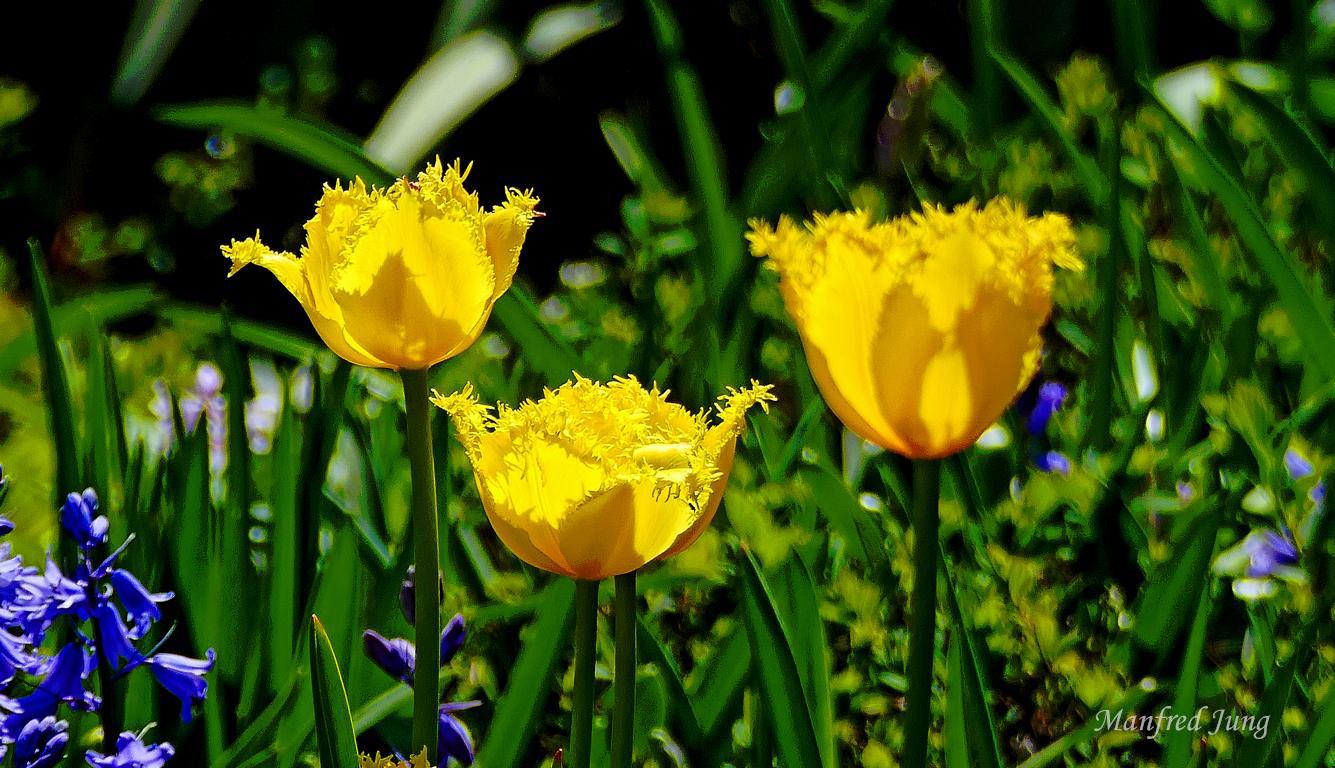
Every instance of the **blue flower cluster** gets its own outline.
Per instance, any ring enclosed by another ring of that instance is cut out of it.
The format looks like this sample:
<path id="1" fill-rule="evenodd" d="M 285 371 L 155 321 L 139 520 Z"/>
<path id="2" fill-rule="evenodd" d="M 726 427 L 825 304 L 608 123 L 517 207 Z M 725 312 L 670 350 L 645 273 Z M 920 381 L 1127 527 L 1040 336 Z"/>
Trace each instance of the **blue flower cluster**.
<path id="1" fill-rule="evenodd" d="M 406 684 L 412 683 L 415 670 L 416 648 L 412 642 L 404 638 L 387 638 L 368 628 L 363 635 L 364 652 L 373 662 L 390 676 Z M 438 751 L 443 762 L 451 758 L 466 766 L 471 765 L 475 758 L 474 742 L 466 725 L 456 717 L 454 713 L 480 706 L 479 701 L 444 702 L 439 706 Z M 440 656 L 442 665 L 448 663 L 460 650 L 466 638 L 465 622 L 463 615 L 455 615 L 447 624 L 440 637 Z M 401 607 L 409 622 L 413 622 L 414 589 L 414 574 L 410 568 L 409 577 L 404 583 L 401 592 Z"/>
<path id="2" fill-rule="evenodd" d="M 113 552 L 103 555 L 108 542 L 108 519 L 99 513 L 98 496 L 92 489 L 70 494 L 60 511 L 60 530 L 76 544 L 78 553 L 71 569 L 63 570 L 49 553 L 43 569 L 26 565 L 21 557 L 13 554 L 9 543 L 0 541 L 0 759 L 12 752 L 14 768 L 43 768 L 60 763 L 70 740 L 67 722 L 61 719 L 61 705 L 73 710 L 100 711 L 101 699 L 84 685 L 99 665 L 119 679 L 139 667 L 147 667 L 156 682 L 180 700 L 182 721 L 190 721 L 193 706 L 204 699 L 208 686 L 204 676 L 213 666 L 215 655 L 211 648 L 203 660 L 138 648 L 163 615 L 159 605 L 173 598 L 171 593 L 152 593 L 130 572 L 116 565 L 133 536 Z M 159 768 L 175 753 L 170 744 L 145 745 L 141 733 L 120 733 L 114 754 L 85 753 L 87 763 L 98 768 Z M 0 516 L 0 538 L 13 531 L 13 523 Z M 6 481 L 0 468 L 0 501 Z"/>
<path id="3" fill-rule="evenodd" d="M 1027 430 L 1036 441 L 1036 446 L 1047 442 L 1046 432 L 1049 424 L 1066 403 L 1069 393 L 1065 385 L 1054 381 L 1046 381 L 1038 388 L 1033 400 L 1033 404 L 1026 421 Z M 1069 475 L 1072 465 L 1069 457 L 1056 450 L 1045 450 L 1040 447 L 1034 450 L 1034 465 L 1042 472 Z"/>

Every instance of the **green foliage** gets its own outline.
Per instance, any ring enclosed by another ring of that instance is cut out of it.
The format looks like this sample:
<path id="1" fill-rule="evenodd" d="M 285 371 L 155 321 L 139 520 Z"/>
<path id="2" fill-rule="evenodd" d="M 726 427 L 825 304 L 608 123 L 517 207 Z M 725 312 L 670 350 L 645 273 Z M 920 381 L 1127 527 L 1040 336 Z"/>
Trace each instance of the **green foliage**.
<path id="1" fill-rule="evenodd" d="M 598 378 L 635 373 L 702 407 L 726 384 L 774 382 L 781 403 L 750 421 L 717 522 L 692 550 L 641 575 L 636 753 L 651 766 L 859 765 L 892 768 L 902 748 L 912 570 L 904 463 L 847 433 L 821 401 L 773 277 L 745 255 L 744 219 L 858 206 L 883 216 L 1004 194 L 1034 210 L 1066 211 L 1076 222 L 1085 272 L 1058 275 L 1040 378 L 1065 383 L 1071 396 L 1043 435 L 1028 434 L 1025 398 L 983 442 L 947 463 L 940 545 L 946 569 L 931 765 L 1328 766 L 1335 733 L 1334 524 L 1315 499 L 1335 468 L 1335 313 L 1331 150 L 1334 32 L 1316 4 L 1290 14 L 1251 2 L 1203 1 L 1199 16 L 1217 19 L 1210 59 L 1166 72 L 1155 59 L 1180 30 L 1144 4 L 1118 0 L 1103 10 L 1056 2 L 1050 14 L 1087 13 L 1112 26 L 1113 49 L 1066 58 L 1075 41 L 1058 30 L 1044 51 L 1028 50 L 1019 32 L 1045 21 L 1020 2 L 967 2 L 969 54 L 928 61 L 914 36 L 887 3 L 739 3 L 777 93 L 741 126 L 696 9 L 650 0 L 612 30 L 656 57 L 652 111 L 615 92 L 584 123 L 600 130 L 614 179 L 538 179 L 554 213 L 620 198 L 577 253 L 530 253 L 479 343 L 432 373 L 442 391 L 473 382 L 484 400 L 519 401 L 578 372 Z M 396 596 L 411 549 L 401 396 L 392 377 L 334 361 L 292 306 L 284 323 L 238 278 L 231 314 L 177 297 L 180 282 L 222 282 L 222 264 L 198 253 L 259 181 L 278 188 L 288 168 L 382 184 L 392 176 L 326 114 L 339 85 L 328 42 L 299 45 L 296 86 L 262 74 L 256 100 L 152 106 L 159 127 L 144 132 L 167 209 L 84 211 L 52 228 L 7 224 L 5 244 L 59 232 L 18 271 L 0 251 L 0 455 L 14 488 L 6 512 L 50 525 L 52 502 L 91 483 L 101 491 L 116 533 L 134 532 L 133 569 L 180 594 L 175 645 L 220 651 L 202 727 L 176 725 L 152 692 L 132 699 L 126 715 L 179 744 L 181 763 L 226 767 L 350 763 L 347 750 L 406 742 L 411 690 L 382 676 L 357 647 L 365 626 L 407 637 Z M 574 588 L 517 562 L 491 533 L 464 455 L 445 434 L 436 435 L 447 610 L 466 614 L 469 646 L 440 676 L 448 697 L 482 702 L 462 716 L 478 737 L 480 766 L 548 766 L 566 741 Z M 1260 528 L 1291 534 L 1304 578 L 1270 580 L 1267 600 L 1243 601 L 1219 556 Z M 1268 734 L 1169 732 L 1157 741 L 1098 728 L 1098 711 L 1153 713 L 1165 706 L 1271 717 Z M 48 96 L 0 80 L 0 202 L 25 194 L 33 120 Z M 220 425 L 187 424 L 181 408 L 202 361 L 218 365 L 226 408 Z M 448 3 L 435 36 L 442 45 L 514 15 L 492 3 Z M 117 79 L 121 103 L 135 102 L 126 84 L 174 61 L 128 43 Z M 612 661 L 608 621 L 598 626 L 600 688 Z M 1033 460 L 1051 450 L 1069 458 L 1069 471 L 1042 471 Z M 461 131 L 439 151 L 468 155 L 470 137 Z M 166 3 L 173 25 L 188 23 L 188 4 Z M 179 31 L 165 27 L 149 37 L 169 51 Z M 338 96 L 383 108 L 392 94 Z M 530 67 L 555 78 L 564 54 Z M 182 150 L 177 142 L 208 135 L 209 149 Z M 299 211 L 312 190 L 281 193 Z M 1311 463 L 1311 473 L 1292 472 L 1286 453 Z M 902 141 L 882 164 L 878 140 Z M 247 411 L 270 414 L 260 430 Z"/>

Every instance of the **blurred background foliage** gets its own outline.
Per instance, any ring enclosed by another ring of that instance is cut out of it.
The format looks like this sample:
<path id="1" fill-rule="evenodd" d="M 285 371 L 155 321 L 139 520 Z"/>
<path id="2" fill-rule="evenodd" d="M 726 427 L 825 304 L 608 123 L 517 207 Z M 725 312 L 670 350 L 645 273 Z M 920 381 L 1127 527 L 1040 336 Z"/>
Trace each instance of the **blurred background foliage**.
<path id="1" fill-rule="evenodd" d="M 139 533 L 131 563 L 183 597 L 181 651 L 217 646 L 220 664 L 202 722 L 173 736 L 184 764 L 235 767 L 313 762 L 304 616 L 319 612 L 344 669 L 363 747 L 385 749 L 407 737 L 407 687 L 390 687 L 357 650 L 362 628 L 407 635 L 396 601 L 409 550 L 401 393 L 384 374 L 336 365 L 277 282 L 251 275 L 228 281 L 216 247 L 255 225 L 291 248 L 322 182 L 357 175 L 380 184 L 438 154 L 476 162 L 471 181 L 487 200 L 505 185 L 535 186 L 547 215 L 531 233 L 517 283 L 474 348 L 434 371 L 442 391 L 474 382 L 485 400 L 519 401 L 579 371 L 596 379 L 629 372 L 661 383 L 691 406 L 752 377 L 778 385 L 779 407 L 753 421 L 718 522 L 696 547 L 639 580 L 649 607 L 641 632 L 639 759 L 655 766 L 898 765 L 911 582 L 905 464 L 844 432 L 818 397 L 772 277 L 745 253 L 744 219 L 855 206 L 886 215 L 998 195 L 1074 217 L 1088 271 L 1060 275 L 1040 381 L 977 446 L 948 464 L 941 541 L 948 565 L 933 752 L 944 765 L 1335 766 L 1330 520 L 1321 514 L 1335 454 L 1335 291 L 1331 290 L 1335 187 L 1328 142 L 1335 117 L 1335 3 L 974 0 L 948 4 L 774 0 L 536 4 L 475 0 L 342 11 L 315 3 L 140 2 L 26 8 L 0 59 L 0 451 L 27 555 L 49 546 L 58 497 L 95 484 L 116 524 Z M 484 701 L 468 714 L 484 767 L 549 765 L 565 737 L 572 589 L 517 563 L 491 535 L 463 459 L 437 421 L 446 612 L 463 611 L 473 635 L 444 673 L 452 696 Z M 1094 731 L 1097 710 L 1155 712 L 1166 705 L 1272 716 L 1265 738 L 1236 733 L 1143 735 Z M 1249 532 L 1276 531 L 1296 552 L 1294 568 L 1245 573 Z M 1066 403 L 1043 430 L 1026 430 L 1043 381 L 1063 385 Z M 798 676 L 799 702 L 753 673 L 764 663 Z M 133 705 L 146 723 L 162 704 L 144 690 Z M 603 623 L 600 670 L 611 669 L 610 628 Z"/>

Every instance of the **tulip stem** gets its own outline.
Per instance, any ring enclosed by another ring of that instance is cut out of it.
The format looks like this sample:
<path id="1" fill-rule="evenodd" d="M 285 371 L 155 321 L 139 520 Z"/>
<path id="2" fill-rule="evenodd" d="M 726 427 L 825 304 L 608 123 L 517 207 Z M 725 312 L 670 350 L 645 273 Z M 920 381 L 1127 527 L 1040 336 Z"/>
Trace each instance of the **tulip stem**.
<path id="1" fill-rule="evenodd" d="M 438 707 L 440 702 L 439 679 L 441 626 L 438 582 L 439 562 L 437 506 L 428 394 L 428 375 L 426 369 L 401 371 L 407 414 L 406 448 L 408 453 L 412 480 L 412 508 L 416 582 L 414 606 L 415 616 L 416 659 L 413 687 L 414 697 L 411 753 L 415 754 L 425 747 L 431 765 L 437 764 L 439 721 Z"/>
<path id="2" fill-rule="evenodd" d="M 594 674 L 596 642 L 598 592 L 599 582 L 588 580 L 576 580 L 575 655 L 574 683 L 568 768 L 590 768 L 594 693 Z"/>
<path id="3" fill-rule="evenodd" d="M 611 737 L 611 768 L 631 768 L 634 721 L 636 672 L 637 666 L 636 627 L 637 609 L 636 586 L 636 572 L 615 576 L 614 620 L 615 658 L 614 693 L 614 706 Z"/>
<path id="4" fill-rule="evenodd" d="M 918 459 L 913 462 L 913 487 L 914 581 L 910 607 L 910 648 L 908 668 L 908 692 L 903 764 L 907 766 L 926 766 L 930 723 L 936 624 L 936 594 L 938 558 L 939 496 L 941 465 L 938 459 Z"/>

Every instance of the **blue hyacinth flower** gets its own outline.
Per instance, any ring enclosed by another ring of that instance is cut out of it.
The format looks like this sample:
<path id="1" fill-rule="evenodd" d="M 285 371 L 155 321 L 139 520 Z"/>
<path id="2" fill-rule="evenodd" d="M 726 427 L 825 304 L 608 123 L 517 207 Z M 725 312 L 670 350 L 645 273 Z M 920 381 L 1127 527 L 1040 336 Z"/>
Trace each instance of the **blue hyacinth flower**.
<path id="1" fill-rule="evenodd" d="M 124 569 L 115 569 L 110 572 L 110 580 L 116 596 L 120 601 L 132 623 L 129 635 L 130 639 L 141 639 L 155 622 L 161 620 L 162 614 L 158 604 L 171 600 L 174 596 L 172 592 L 158 593 L 150 593 L 134 575 Z"/>
<path id="2" fill-rule="evenodd" d="M 87 763 L 94 768 L 161 768 L 175 753 L 174 747 L 169 743 L 145 744 L 140 736 L 129 731 L 119 734 L 116 745 L 116 754 L 106 755 L 90 751 L 85 756 Z"/>
<path id="3" fill-rule="evenodd" d="M 1063 406 L 1068 396 L 1068 390 L 1064 385 L 1058 382 L 1049 381 L 1042 384 L 1038 392 L 1036 402 L 1027 420 L 1027 428 L 1031 435 L 1040 435 L 1045 432 L 1049 423 L 1053 417 Z"/>
<path id="4" fill-rule="evenodd" d="M 450 757 L 466 766 L 472 764 L 475 758 L 475 746 L 470 732 L 465 724 L 454 716 L 454 712 L 472 708 L 481 705 L 476 700 L 466 702 L 453 702 L 442 704 L 439 710 L 438 749 L 443 765 Z"/>
<path id="5" fill-rule="evenodd" d="M 96 630 L 98 649 L 102 659 L 114 670 L 119 670 L 121 661 L 131 662 L 131 666 L 137 666 L 142 657 L 133 644 L 119 613 L 108 601 L 102 600 L 93 613 L 93 622 Z"/>
<path id="6" fill-rule="evenodd" d="M 209 686 L 204 677 L 213 667 L 217 656 L 213 649 L 208 649 L 205 660 L 195 659 L 175 654 L 166 653 L 158 654 L 144 662 L 149 667 L 153 676 L 163 688 L 180 700 L 182 705 L 181 720 L 188 724 L 193 717 L 192 709 L 195 704 L 204 700 Z"/>
<path id="7" fill-rule="evenodd" d="M 415 644 L 404 638 L 387 638 L 368 628 L 363 635 L 363 648 L 365 653 L 375 664 L 392 677 L 408 684 L 412 683 L 416 657 Z M 441 634 L 440 645 L 440 660 L 442 665 L 448 663 L 457 653 L 466 639 L 465 619 L 461 614 L 456 614 L 447 624 Z"/>
<path id="8" fill-rule="evenodd" d="M 379 667 L 393 678 L 408 684 L 412 683 L 415 660 L 415 646 L 409 641 L 403 638 L 388 639 L 373 630 L 367 629 L 363 635 L 363 646 L 365 654 Z"/>
<path id="9" fill-rule="evenodd" d="M 63 757 L 69 740 L 68 723 L 50 716 L 36 720 L 30 720 L 18 733 L 13 746 L 14 764 L 15 768 L 50 768 L 58 764 Z"/>
<path id="10" fill-rule="evenodd" d="M 1283 460 L 1286 469 L 1288 473 L 1293 480 L 1301 480 L 1311 476 L 1315 471 L 1313 464 L 1300 451 L 1291 448 L 1285 452 Z"/>
<path id="11" fill-rule="evenodd" d="M 6 708 L 11 712 L 4 719 L 0 727 L 6 734 L 18 734 L 31 722 L 55 715 L 60 704 L 64 703 L 73 708 L 88 711 L 96 710 L 101 702 L 97 696 L 84 690 L 83 683 L 91 669 L 91 657 L 78 643 L 69 643 L 58 653 L 52 663 L 44 681 L 29 694 L 9 702 Z"/>
<path id="12" fill-rule="evenodd" d="M 98 497 L 92 488 L 83 490 L 82 494 L 70 493 L 60 511 L 60 523 L 65 532 L 73 538 L 82 550 L 88 551 L 106 543 L 109 526 L 107 518 L 98 514 Z"/>
<path id="13" fill-rule="evenodd" d="M 1063 454 L 1057 451 L 1048 451 L 1039 455 L 1035 460 L 1036 467 L 1041 471 L 1051 473 L 1059 473 L 1063 475 L 1069 475 L 1071 470 L 1071 462 L 1069 458 Z"/>
<path id="14" fill-rule="evenodd" d="M 1250 532 L 1240 543 L 1218 554 L 1211 568 L 1217 574 L 1233 577 L 1233 591 L 1238 598 L 1250 601 L 1271 597 L 1279 590 L 1279 582 L 1302 583 L 1306 581 L 1306 574 L 1300 567 L 1300 555 L 1295 544 L 1288 536 L 1268 529 Z"/>

